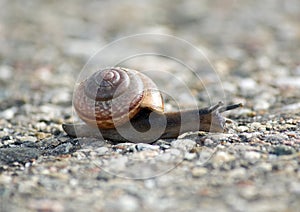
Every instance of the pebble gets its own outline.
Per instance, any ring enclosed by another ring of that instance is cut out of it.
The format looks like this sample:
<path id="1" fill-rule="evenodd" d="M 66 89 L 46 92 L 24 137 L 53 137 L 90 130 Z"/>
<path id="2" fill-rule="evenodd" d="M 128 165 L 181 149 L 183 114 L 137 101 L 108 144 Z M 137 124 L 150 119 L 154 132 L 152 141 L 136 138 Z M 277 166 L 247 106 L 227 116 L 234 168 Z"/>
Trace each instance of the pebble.
<path id="1" fill-rule="evenodd" d="M 8 164 L 19 163 L 24 164 L 33 160 L 33 159 L 37 159 L 41 152 L 40 150 L 34 148 L 20 147 L 14 147 L 12 148 L 0 148 L 0 164 Z"/>
<path id="2" fill-rule="evenodd" d="M 6 65 L 2 65 L 1 67 L 0 65 L 0 80 L 4 82 L 10 80 L 12 77 L 13 76 L 13 72 L 12 67 Z"/>
<path id="3" fill-rule="evenodd" d="M 280 134 L 282 135 L 273 134 L 269 134 L 271 135 L 266 135 L 265 138 L 266 141 L 271 143 L 274 144 L 279 144 L 283 142 L 284 140 L 288 140 L 288 136 L 286 135 Z"/>
<path id="4" fill-rule="evenodd" d="M 296 77 L 296 76 L 294 77 L 281 77 L 275 80 L 275 84 L 280 87 L 285 88 L 295 88 L 299 89 L 300 87 L 300 77 Z"/>
<path id="5" fill-rule="evenodd" d="M 184 155 L 184 159 L 189 161 L 194 160 L 197 156 L 197 154 L 195 153 L 186 152 Z"/>
<path id="6" fill-rule="evenodd" d="M 234 156 L 226 152 L 222 151 L 218 151 L 213 157 L 213 161 L 216 163 L 220 163 L 227 162 L 234 160 L 235 158 Z"/>
<path id="7" fill-rule="evenodd" d="M 264 162 L 260 163 L 257 167 L 257 170 L 264 172 L 268 172 L 272 171 L 272 164 L 271 163 Z"/>
<path id="8" fill-rule="evenodd" d="M 104 207 L 104 211 L 122 211 L 126 212 L 137 211 L 139 203 L 136 197 L 129 195 L 124 195 L 119 197 L 118 196 L 118 201 L 110 202 L 106 202 Z"/>
<path id="9" fill-rule="evenodd" d="M 193 168 L 191 172 L 193 177 L 197 178 L 202 176 L 206 174 L 208 173 L 206 172 L 208 172 L 206 168 L 202 167 L 197 167 Z"/>
<path id="10" fill-rule="evenodd" d="M 100 147 L 94 150 L 97 154 L 99 156 L 107 154 L 109 152 L 109 148 L 107 147 Z"/>
<path id="11" fill-rule="evenodd" d="M 35 211 L 46 211 L 57 212 L 61 212 L 65 211 L 64 207 L 62 203 L 58 201 L 49 199 L 45 199 L 41 198 L 43 199 L 38 199 L 30 200 L 28 204 L 29 209 Z"/>
<path id="12" fill-rule="evenodd" d="M 244 156 L 246 160 L 252 163 L 254 163 L 258 161 L 261 157 L 261 154 L 257 152 L 253 151 L 248 151 L 246 152 L 245 152 Z"/>
<path id="13" fill-rule="evenodd" d="M 10 108 L 9 108 L 5 110 L 0 113 L 0 118 L 6 119 L 8 120 L 12 120 L 10 119 L 14 118 L 15 115 L 17 111 L 17 107 L 12 107 Z"/>
<path id="14" fill-rule="evenodd" d="M 248 132 L 249 130 L 250 129 L 246 126 L 239 126 L 235 129 L 239 132 Z"/>
<path id="15" fill-rule="evenodd" d="M 13 179 L 12 176 L 4 174 L 0 175 L 0 184 L 4 185 L 5 184 L 9 184 L 12 180 Z"/>
<path id="16" fill-rule="evenodd" d="M 300 196 L 300 182 L 291 182 L 289 190 L 291 190 L 289 191 L 295 194 Z"/>
<path id="17" fill-rule="evenodd" d="M 37 132 L 36 135 L 37 139 L 42 140 L 46 138 L 51 136 L 51 134 L 49 133 Z"/>
<path id="18" fill-rule="evenodd" d="M 293 154 L 297 151 L 296 150 L 289 146 L 284 145 L 281 145 L 274 147 L 272 151 L 270 152 L 278 156 L 287 155 Z"/>
<path id="19" fill-rule="evenodd" d="M 32 142 L 36 142 L 37 141 L 37 137 L 31 136 L 16 136 L 16 138 L 23 142 L 26 141 Z"/>
<path id="20" fill-rule="evenodd" d="M 214 141 L 211 139 L 208 138 L 204 140 L 203 145 L 206 146 L 213 146 L 214 145 Z"/>
<path id="21" fill-rule="evenodd" d="M 245 177 L 243 176 L 245 176 L 247 172 L 245 168 L 238 168 L 234 169 L 230 172 L 228 173 L 230 178 L 237 179 L 241 179 Z"/>
<path id="22" fill-rule="evenodd" d="M 192 140 L 188 139 L 176 139 L 178 140 L 174 140 L 171 144 L 172 147 L 175 148 L 181 149 L 185 151 L 190 151 L 196 146 L 196 142 Z"/>
<path id="23" fill-rule="evenodd" d="M 262 124 L 258 122 L 252 122 L 250 125 L 251 128 L 256 129 L 260 129 L 262 126 Z"/>
<path id="24" fill-rule="evenodd" d="M 258 86 L 257 85 L 256 81 L 251 78 L 244 78 L 239 81 L 239 87 L 243 96 L 247 96 L 245 97 L 251 96 L 256 93 L 258 92 L 257 89 Z"/>
<path id="25" fill-rule="evenodd" d="M 282 111 L 284 112 L 288 110 L 288 111 L 299 110 L 300 108 L 300 101 L 299 103 L 289 104 L 282 107 L 281 110 Z"/>
<path id="26" fill-rule="evenodd" d="M 255 103 L 253 107 L 254 111 L 268 110 L 270 108 L 270 104 L 269 101 L 265 100 L 259 100 L 255 101 Z"/>
<path id="27" fill-rule="evenodd" d="M 259 194 L 257 189 L 253 186 L 248 186 L 250 187 L 246 187 L 241 190 L 240 191 L 241 198 L 242 196 L 245 199 L 249 200 L 253 200 L 257 199 L 257 198 Z"/>

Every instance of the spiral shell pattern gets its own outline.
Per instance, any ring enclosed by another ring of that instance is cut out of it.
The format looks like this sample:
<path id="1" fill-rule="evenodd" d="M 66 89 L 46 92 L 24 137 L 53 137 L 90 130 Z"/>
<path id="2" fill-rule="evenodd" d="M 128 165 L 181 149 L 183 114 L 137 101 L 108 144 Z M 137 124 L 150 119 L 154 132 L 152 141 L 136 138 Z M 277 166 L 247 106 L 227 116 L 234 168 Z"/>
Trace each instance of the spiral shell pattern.
<path id="1" fill-rule="evenodd" d="M 139 112 L 144 99 L 147 99 L 145 90 L 152 89 L 154 84 L 151 79 L 140 73 L 134 70 L 116 67 L 118 68 L 110 68 L 97 71 L 84 81 L 80 83 L 75 92 L 73 101 L 75 110 L 80 118 L 89 125 L 105 129 L 114 128 L 123 124 L 128 121 Z"/>

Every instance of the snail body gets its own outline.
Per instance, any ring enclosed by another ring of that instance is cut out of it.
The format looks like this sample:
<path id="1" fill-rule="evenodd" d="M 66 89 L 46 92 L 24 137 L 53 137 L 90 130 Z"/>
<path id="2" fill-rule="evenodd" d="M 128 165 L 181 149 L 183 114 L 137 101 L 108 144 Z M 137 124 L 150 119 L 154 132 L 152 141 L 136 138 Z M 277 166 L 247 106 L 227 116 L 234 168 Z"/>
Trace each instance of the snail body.
<path id="1" fill-rule="evenodd" d="M 222 112 L 240 107 L 242 104 L 237 104 L 226 106 L 221 102 L 213 106 L 200 109 L 189 110 L 174 112 L 164 112 L 164 105 L 162 97 L 154 82 L 147 76 L 137 71 L 118 67 L 99 70 L 79 84 L 74 93 L 73 103 L 75 110 L 78 115 L 86 124 L 63 124 L 63 128 L 68 135 L 74 137 L 99 137 L 116 142 L 122 142 L 126 141 L 137 142 L 152 142 L 160 138 L 175 138 L 184 132 L 193 131 L 197 131 L 224 132 L 225 126 L 225 118 L 221 116 Z"/>

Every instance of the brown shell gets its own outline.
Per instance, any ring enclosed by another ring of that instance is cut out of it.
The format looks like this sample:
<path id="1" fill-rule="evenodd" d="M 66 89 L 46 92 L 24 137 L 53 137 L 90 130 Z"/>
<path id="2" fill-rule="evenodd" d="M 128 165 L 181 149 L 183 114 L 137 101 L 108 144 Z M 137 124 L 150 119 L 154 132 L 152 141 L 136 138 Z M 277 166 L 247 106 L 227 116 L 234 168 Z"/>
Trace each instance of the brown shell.
<path id="1" fill-rule="evenodd" d="M 145 75 L 139 72 L 134 70 L 117 67 L 115 68 L 104 69 L 96 72 L 87 79 L 79 84 L 75 91 L 73 102 L 75 110 L 80 118 L 90 126 L 98 127 L 104 129 L 114 128 L 127 122 L 140 111 L 141 108 L 148 108 L 159 113 L 163 113 L 163 101 L 160 93 L 153 81 Z"/>

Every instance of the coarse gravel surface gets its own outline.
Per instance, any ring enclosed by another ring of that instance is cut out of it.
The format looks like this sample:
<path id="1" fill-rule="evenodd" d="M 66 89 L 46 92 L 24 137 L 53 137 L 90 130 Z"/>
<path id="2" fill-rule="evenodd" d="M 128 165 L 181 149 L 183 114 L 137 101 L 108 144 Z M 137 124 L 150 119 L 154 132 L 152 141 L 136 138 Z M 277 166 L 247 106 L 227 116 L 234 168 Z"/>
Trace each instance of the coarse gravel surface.
<path id="1" fill-rule="evenodd" d="M 173 1 L 100 1 L 66 0 L 62 1 L 12 0 L 0 0 L 0 212 L 17 211 L 241 211 L 300 211 L 300 6 L 300 1 L 259 0 Z M 193 132 L 182 135 L 177 139 L 159 140 L 151 144 L 143 143 L 123 143 L 117 144 L 94 138 L 70 138 L 62 129 L 62 124 L 76 121 L 72 107 L 73 90 L 87 62 L 99 67 L 124 58 L 119 64 L 138 70 L 148 69 L 163 70 L 164 74 L 158 73 L 152 75 L 160 89 L 164 88 L 167 111 L 176 108 L 175 102 L 187 107 L 196 99 L 198 105 L 205 107 L 221 100 L 227 103 L 243 103 L 244 107 L 224 113 L 229 120 L 224 133 Z M 149 49 L 162 51 L 167 57 L 149 55 L 138 57 L 127 58 L 125 53 L 133 55 L 135 51 Z M 133 42 L 128 44 L 120 42 L 110 46 L 106 45 L 121 38 L 142 33 L 158 33 L 134 38 Z M 106 51 L 99 53 L 105 64 L 93 63 L 90 59 L 104 46 Z M 205 65 L 202 55 L 193 51 L 193 47 L 200 48 L 212 64 Z M 190 72 L 183 68 L 182 62 L 191 66 L 201 81 Z M 163 78 L 165 73 L 170 73 L 180 81 Z M 188 87 L 190 95 L 179 85 L 181 81 Z M 171 60 L 172 56 L 180 57 L 182 63 Z M 151 43 L 141 42 L 144 38 L 151 38 Z M 186 40 L 185 47 L 181 45 L 180 39 Z M 164 35 L 172 35 L 162 42 Z"/>

